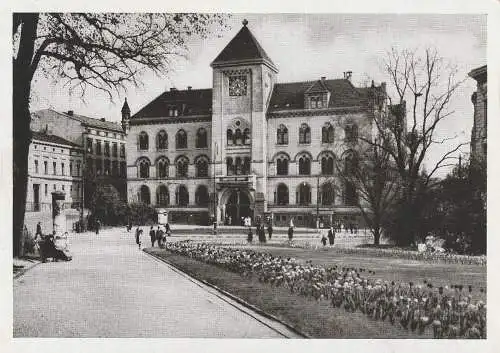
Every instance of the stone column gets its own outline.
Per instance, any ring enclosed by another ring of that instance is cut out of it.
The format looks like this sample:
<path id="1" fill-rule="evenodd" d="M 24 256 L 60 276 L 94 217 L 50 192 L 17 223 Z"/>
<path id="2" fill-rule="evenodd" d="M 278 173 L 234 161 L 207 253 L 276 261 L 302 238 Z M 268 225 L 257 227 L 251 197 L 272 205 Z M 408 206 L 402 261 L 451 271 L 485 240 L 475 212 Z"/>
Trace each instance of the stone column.
<path id="1" fill-rule="evenodd" d="M 60 191 L 52 192 L 52 211 L 53 227 L 53 231 L 55 236 L 59 236 L 63 235 L 66 231 L 66 219 L 64 209 L 65 193 Z"/>

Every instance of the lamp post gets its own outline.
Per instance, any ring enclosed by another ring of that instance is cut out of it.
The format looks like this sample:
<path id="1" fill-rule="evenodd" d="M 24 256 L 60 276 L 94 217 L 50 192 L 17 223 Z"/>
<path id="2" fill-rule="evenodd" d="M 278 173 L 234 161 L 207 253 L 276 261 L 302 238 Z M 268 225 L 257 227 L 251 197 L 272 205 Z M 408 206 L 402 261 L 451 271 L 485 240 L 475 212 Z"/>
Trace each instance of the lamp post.
<path id="1" fill-rule="evenodd" d="M 216 186 L 216 162 L 218 154 L 218 145 L 216 141 L 215 143 L 215 151 L 212 166 L 213 164 L 213 218 L 214 216 L 213 223 L 213 231 L 214 235 L 217 235 L 217 222 L 218 204 L 218 200 Z"/>
<path id="2" fill-rule="evenodd" d="M 316 214 L 316 229 L 319 229 L 319 173 L 317 176 L 317 191 Z"/>

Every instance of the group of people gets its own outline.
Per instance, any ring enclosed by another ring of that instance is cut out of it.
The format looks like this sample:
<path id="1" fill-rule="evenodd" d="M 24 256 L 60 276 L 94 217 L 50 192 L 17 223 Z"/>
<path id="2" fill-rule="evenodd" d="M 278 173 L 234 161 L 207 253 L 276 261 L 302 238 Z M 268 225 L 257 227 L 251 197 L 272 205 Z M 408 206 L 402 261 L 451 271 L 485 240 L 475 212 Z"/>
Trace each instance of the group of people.
<path id="1" fill-rule="evenodd" d="M 151 246 L 154 247 L 156 243 L 162 249 L 165 245 L 167 236 L 171 236 L 171 229 L 168 223 L 163 226 L 164 228 L 162 230 L 162 225 L 158 225 L 156 231 L 153 226 L 150 227 L 149 236 L 150 234 Z M 140 250 L 142 247 L 142 238 L 143 230 L 138 226 L 135 233 L 136 243 Z M 129 230 L 130 225 L 127 225 L 127 229 L 129 232 L 130 228 Z"/>
<path id="2" fill-rule="evenodd" d="M 260 243 L 266 243 L 267 240 L 265 232 L 265 225 L 259 222 L 256 226 L 256 234 Z M 272 237 L 273 229 L 272 225 L 269 221 L 267 225 L 267 230 L 269 238 L 269 241 Z M 250 244 L 253 240 L 253 235 L 251 227 L 249 225 L 248 230 L 248 237 L 247 239 Z"/>
<path id="3" fill-rule="evenodd" d="M 328 231 L 327 236 L 324 235 L 324 233 L 322 233 L 321 241 L 324 247 L 325 246 L 327 245 L 327 237 L 328 239 L 329 246 L 334 246 L 335 238 L 335 230 L 333 226 L 332 225 Z"/>
<path id="4" fill-rule="evenodd" d="M 352 234 L 357 234 L 358 232 L 358 226 L 355 222 L 345 223 L 338 222 L 334 224 L 334 230 L 338 232 L 342 232 L 342 230 L 349 232 Z"/>
<path id="5" fill-rule="evenodd" d="M 40 255 L 43 263 L 47 258 L 51 258 L 55 261 L 61 260 L 68 261 L 72 261 L 72 256 L 69 250 L 68 239 L 68 231 L 61 235 L 57 235 L 54 230 L 51 234 L 45 235 L 42 232 L 41 222 L 37 222 L 36 231 L 34 239 L 35 247 L 38 251 Z"/>

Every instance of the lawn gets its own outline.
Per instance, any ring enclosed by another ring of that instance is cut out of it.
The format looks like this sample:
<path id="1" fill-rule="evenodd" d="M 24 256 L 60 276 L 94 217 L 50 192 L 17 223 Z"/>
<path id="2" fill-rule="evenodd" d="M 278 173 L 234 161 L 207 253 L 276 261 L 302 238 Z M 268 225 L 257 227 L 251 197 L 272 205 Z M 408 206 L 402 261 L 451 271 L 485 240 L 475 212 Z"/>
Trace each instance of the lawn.
<path id="1" fill-rule="evenodd" d="M 163 250 L 155 248 L 146 251 L 169 262 L 194 277 L 212 284 L 234 295 L 289 324 L 298 331 L 315 338 L 432 338 L 431 332 L 421 335 L 393 326 L 388 322 L 375 321 L 359 313 L 348 313 L 343 309 L 333 308 L 327 300 L 319 301 L 297 295 L 282 287 L 276 287 L 260 282 L 255 278 L 247 278 L 213 265 L 208 264 Z"/>

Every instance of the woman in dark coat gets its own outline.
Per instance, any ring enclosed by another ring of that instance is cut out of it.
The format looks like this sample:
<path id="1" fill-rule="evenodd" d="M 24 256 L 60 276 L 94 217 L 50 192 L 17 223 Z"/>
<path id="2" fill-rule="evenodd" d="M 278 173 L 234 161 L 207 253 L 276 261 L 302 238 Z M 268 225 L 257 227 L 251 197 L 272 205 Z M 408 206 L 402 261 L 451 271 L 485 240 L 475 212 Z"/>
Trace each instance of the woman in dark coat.
<path id="1" fill-rule="evenodd" d="M 271 222 L 268 225 L 268 229 L 269 241 L 272 237 L 273 229 Z"/>
<path id="2" fill-rule="evenodd" d="M 149 234 L 150 236 L 152 246 L 153 248 L 156 240 L 156 238 L 155 229 L 154 231 L 153 226 L 151 226 Z"/>

